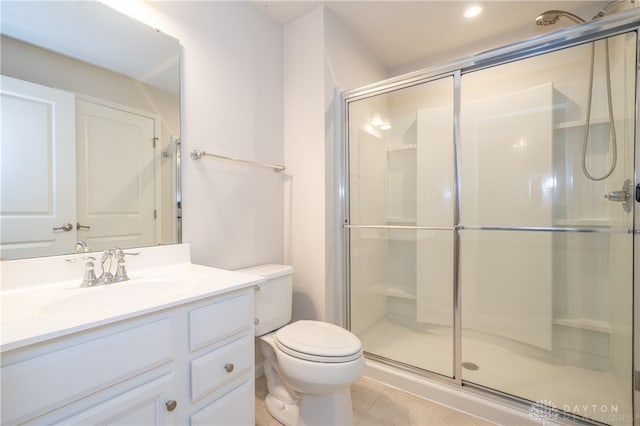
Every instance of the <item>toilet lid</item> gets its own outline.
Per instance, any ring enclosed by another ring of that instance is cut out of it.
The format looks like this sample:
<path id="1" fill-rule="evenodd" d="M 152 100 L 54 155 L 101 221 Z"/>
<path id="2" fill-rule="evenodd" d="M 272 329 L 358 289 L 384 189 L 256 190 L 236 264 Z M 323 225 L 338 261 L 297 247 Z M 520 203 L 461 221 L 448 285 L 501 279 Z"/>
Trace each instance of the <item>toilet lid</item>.
<path id="1" fill-rule="evenodd" d="M 294 357 L 311 361 L 324 362 L 345 362 L 355 360 L 361 356 L 361 342 L 354 334 L 338 326 L 326 322 L 301 320 L 288 325 L 278 330 L 275 334 L 276 344 L 280 350 Z"/>

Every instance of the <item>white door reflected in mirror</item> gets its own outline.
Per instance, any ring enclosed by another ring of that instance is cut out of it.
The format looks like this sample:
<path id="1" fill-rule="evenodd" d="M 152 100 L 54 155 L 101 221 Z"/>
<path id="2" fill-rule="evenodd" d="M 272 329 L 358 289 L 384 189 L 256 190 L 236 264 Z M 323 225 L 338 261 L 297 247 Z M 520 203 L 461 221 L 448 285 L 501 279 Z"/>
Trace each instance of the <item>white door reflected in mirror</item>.
<path id="1" fill-rule="evenodd" d="M 76 103 L 77 147 L 77 222 L 83 225 L 77 232 L 79 239 L 87 242 L 91 250 L 103 250 L 113 246 L 126 247 L 150 246 L 157 244 L 156 225 L 159 221 L 158 212 L 162 210 L 156 204 L 156 177 L 159 166 L 155 160 L 161 158 L 156 154 L 157 126 L 159 120 L 154 114 L 136 110 L 126 107 L 78 98 Z"/>
<path id="2" fill-rule="evenodd" d="M 161 205 L 159 150 L 155 142 L 159 136 L 159 117 L 155 114 L 95 99 L 75 98 L 75 94 L 12 78 L 2 75 L 2 105 L 0 237 L 0 257 L 8 259 L 71 253 L 80 240 L 94 250 L 101 250 L 112 246 L 135 247 L 156 245 L 158 241 Z"/>
<path id="3" fill-rule="evenodd" d="M 1 164 L 0 189 L 0 257 L 9 259 L 67 253 L 73 249 L 77 240 L 75 229 L 66 230 L 63 224 L 76 222 L 75 127 L 74 94 L 44 86 L 0 75 L 1 112 L 2 132 L 0 139 Z"/>

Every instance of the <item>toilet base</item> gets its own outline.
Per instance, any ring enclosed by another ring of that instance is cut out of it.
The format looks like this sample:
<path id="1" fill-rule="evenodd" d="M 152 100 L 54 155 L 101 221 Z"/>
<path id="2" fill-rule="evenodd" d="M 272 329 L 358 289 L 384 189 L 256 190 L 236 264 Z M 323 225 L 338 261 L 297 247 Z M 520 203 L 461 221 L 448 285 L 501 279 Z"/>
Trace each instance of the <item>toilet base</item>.
<path id="1" fill-rule="evenodd" d="M 350 391 L 348 388 L 346 391 L 335 394 L 325 395 L 304 395 L 298 404 L 288 404 L 281 401 L 269 394 L 265 397 L 265 405 L 270 415 L 286 426 L 316 426 L 337 425 L 342 426 L 353 425 L 353 419 L 352 404 Z"/>
<path id="2" fill-rule="evenodd" d="M 269 394 L 265 397 L 265 406 L 270 415 L 283 424 L 287 426 L 294 426 L 298 423 L 300 407 L 296 404 L 288 404 L 281 401 Z"/>
<path id="3" fill-rule="evenodd" d="M 353 416 L 351 395 L 349 386 L 343 391 L 338 393 L 325 395 L 303 395 L 300 402 L 300 412 L 297 425 L 302 426 L 350 425 L 353 425 Z"/>

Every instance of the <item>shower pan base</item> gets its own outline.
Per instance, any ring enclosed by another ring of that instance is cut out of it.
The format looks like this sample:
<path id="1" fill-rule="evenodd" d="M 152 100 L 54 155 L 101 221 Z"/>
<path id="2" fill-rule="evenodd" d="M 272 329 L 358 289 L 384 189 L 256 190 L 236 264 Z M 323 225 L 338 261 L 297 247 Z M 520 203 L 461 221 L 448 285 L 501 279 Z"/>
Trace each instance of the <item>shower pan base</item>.
<path id="1" fill-rule="evenodd" d="M 580 417 L 601 418 L 603 423 L 610 423 L 608 416 L 630 416 L 633 408 L 620 402 L 625 400 L 624 390 L 617 388 L 613 370 L 602 371 L 578 367 L 542 359 L 537 356 L 529 356 L 521 350 L 510 350 L 505 342 L 495 342 L 495 337 L 473 332 L 463 338 L 464 357 L 482 368 L 475 370 L 463 369 L 463 381 L 468 384 L 482 383 L 484 388 L 498 387 L 516 389 L 539 409 L 535 411 L 528 407 L 520 410 L 496 401 L 492 402 L 493 409 L 498 408 L 498 414 L 508 416 L 512 421 L 487 417 L 484 394 L 478 397 L 478 391 L 469 391 L 468 386 L 462 386 L 438 380 L 431 380 L 417 372 L 403 371 L 368 358 L 366 376 L 449 406 L 455 407 L 470 414 L 503 424 L 522 424 L 522 416 L 530 420 L 540 416 L 540 407 L 548 405 Z M 446 333 L 446 329 L 422 331 L 409 329 L 389 322 L 383 319 L 359 335 L 366 353 L 393 360 L 400 360 L 409 365 L 422 366 L 423 370 L 452 371 L 452 360 L 444 357 L 438 358 L 434 355 L 442 352 L 429 349 L 451 344 L 451 335 Z M 514 375 L 505 370 L 505 365 L 526 373 L 527 380 L 523 380 L 522 374 Z M 546 386 L 549 382 L 555 383 L 552 391 Z M 546 413 L 547 417 L 558 417 L 557 413 Z M 519 423 L 509 416 L 518 416 Z M 467 408 L 469 397 L 473 403 Z"/>

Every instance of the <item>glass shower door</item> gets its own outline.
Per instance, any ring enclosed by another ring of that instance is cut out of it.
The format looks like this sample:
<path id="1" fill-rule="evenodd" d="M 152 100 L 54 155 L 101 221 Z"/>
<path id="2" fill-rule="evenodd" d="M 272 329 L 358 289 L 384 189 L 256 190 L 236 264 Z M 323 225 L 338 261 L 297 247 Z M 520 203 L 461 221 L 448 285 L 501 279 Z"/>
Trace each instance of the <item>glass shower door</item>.
<path id="1" fill-rule="evenodd" d="M 365 352 L 372 356 L 415 367 L 449 377 L 454 375 L 453 297 L 454 250 L 453 187 L 454 178 L 453 123 L 453 77 L 445 77 L 398 90 L 350 102 L 348 106 L 349 203 L 350 309 L 350 329 L 361 339 Z"/>
<path id="2" fill-rule="evenodd" d="M 461 85 L 460 150 L 461 190 L 461 247 L 460 278 L 462 297 L 462 380 L 538 403 L 540 420 L 557 415 L 549 407 L 608 424 L 630 424 L 632 420 L 632 353 L 633 207 L 636 35 L 630 33 L 582 45 L 462 75 Z"/>

